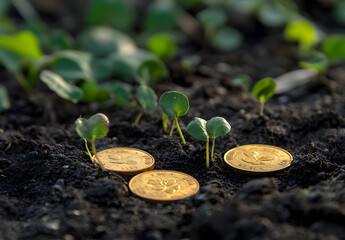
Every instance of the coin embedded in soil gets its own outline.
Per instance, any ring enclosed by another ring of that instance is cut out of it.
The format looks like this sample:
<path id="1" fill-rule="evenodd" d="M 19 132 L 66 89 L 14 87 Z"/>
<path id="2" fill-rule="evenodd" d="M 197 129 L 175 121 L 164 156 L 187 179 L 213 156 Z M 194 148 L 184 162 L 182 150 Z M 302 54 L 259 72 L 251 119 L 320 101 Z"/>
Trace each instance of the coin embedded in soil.
<path id="1" fill-rule="evenodd" d="M 139 149 L 123 147 L 113 148 L 104 150 L 97 153 L 97 156 L 103 164 L 105 169 L 111 171 L 115 172 L 121 175 L 133 175 L 147 171 L 153 170 L 155 161 L 152 155 L 144 151 Z"/>
<path id="2" fill-rule="evenodd" d="M 226 152 L 224 156 L 224 161 L 230 166 L 240 171 L 247 173 L 258 173 L 256 174 L 264 173 L 268 173 L 278 171 L 287 168 L 291 163 L 293 158 L 291 154 L 287 151 L 278 147 L 273 146 L 269 145 L 257 144 L 250 144 L 236 147 Z"/>
<path id="3" fill-rule="evenodd" d="M 163 203 L 176 201 L 193 195 L 197 193 L 199 189 L 199 184 L 197 180 L 191 176 L 187 174 L 181 172 L 169 170 L 156 170 L 154 171 L 146 172 L 135 176 L 130 180 L 129 185 L 130 190 L 135 194 L 140 197 L 149 201 L 154 202 L 159 202 Z"/>

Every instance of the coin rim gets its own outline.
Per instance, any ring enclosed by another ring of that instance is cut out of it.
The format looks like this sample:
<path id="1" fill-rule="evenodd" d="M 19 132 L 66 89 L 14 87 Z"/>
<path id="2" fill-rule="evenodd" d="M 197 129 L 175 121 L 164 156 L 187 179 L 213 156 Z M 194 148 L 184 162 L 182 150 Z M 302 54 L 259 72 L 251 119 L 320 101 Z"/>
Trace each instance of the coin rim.
<path id="1" fill-rule="evenodd" d="M 172 170 L 152 170 L 154 171 L 144 172 L 139 174 L 131 178 L 128 185 L 132 193 L 141 198 L 148 201 L 153 202 L 159 202 L 164 203 L 173 202 L 187 198 L 192 196 L 198 193 L 200 189 L 200 185 L 197 179 L 190 175 L 183 172 Z M 180 174 L 185 175 L 193 179 L 197 184 L 197 188 L 195 192 L 193 192 L 190 194 L 181 198 L 163 199 L 156 199 L 148 198 L 133 191 L 133 187 L 132 186 L 135 179 L 141 175 L 150 173 L 152 172 L 172 172 Z"/>
<path id="2" fill-rule="evenodd" d="M 153 161 L 152 160 L 152 164 L 147 167 L 132 171 L 113 170 L 111 169 L 105 168 L 105 170 L 116 173 L 123 176 L 131 176 L 135 175 L 149 171 L 153 170 L 155 166 L 155 160 L 153 156 L 149 153 L 143 150 L 135 148 L 125 147 L 117 147 L 113 148 L 105 149 L 97 153 L 98 154 L 104 151 L 110 150 L 113 149 L 124 149 L 135 150 L 143 153 L 150 156 Z"/>
<path id="3" fill-rule="evenodd" d="M 293 155 L 292 157 L 291 153 L 284 149 L 272 145 L 262 144 L 248 144 L 240 146 L 231 149 L 227 151 L 224 155 L 224 162 L 232 168 L 245 173 L 255 174 L 256 173 L 260 174 L 261 173 L 271 173 L 280 171 L 289 167 L 289 165 L 290 167 L 293 160 Z M 278 169 L 265 171 L 262 170 L 258 171 L 252 171 L 245 169 L 239 168 L 235 166 L 231 165 L 231 163 L 227 161 L 226 157 L 230 152 L 235 151 L 235 149 L 241 148 L 247 146 L 264 146 L 277 149 L 282 151 L 286 153 L 290 158 L 291 159 L 290 163 L 286 166 L 282 168 Z"/>

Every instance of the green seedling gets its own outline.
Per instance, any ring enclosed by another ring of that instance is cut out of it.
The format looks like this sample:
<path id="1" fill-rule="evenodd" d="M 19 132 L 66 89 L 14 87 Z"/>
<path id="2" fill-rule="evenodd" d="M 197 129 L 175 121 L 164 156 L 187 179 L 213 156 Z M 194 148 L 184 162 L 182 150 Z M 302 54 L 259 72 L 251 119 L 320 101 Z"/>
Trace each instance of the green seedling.
<path id="1" fill-rule="evenodd" d="M 252 80 L 248 75 L 242 74 L 237 76 L 232 79 L 231 80 L 231 85 L 239 87 L 241 87 L 243 91 L 248 92 L 251 85 Z"/>
<path id="2" fill-rule="evenodd" d="M 40 77 L 41 81 L 45 83 L 49 88 L 62 98 L 73 102 L 76 103 L 82 100 L 83 95 L 83 91 L 79 87 L 72 85 L 67 82 L 59 75 L 49 70 L 45 70 L 40 73 Z"/>
<path id="3" fill-rule="evenodd" d="M 292 19 L 297 15 L 297 8 L 296 4 L 292 1 L 288 0 L 276 0 L 274 1 L 255 1 L 257 5 L 258 4 L 256 12 L 259 21 L 264 25 L 270 27 L 281 27 L 288 23 Z"/>
<path id="4" fill-rule="evenodd" d="M 167 115 L 174 118 L 173 124 L 170 132 L 170 136 L 172 135 L 174 127 L 176 126 L 182 140 L 183 144 L 186 144 L 186 142 L 178 122 L 178 117 L 185 115 L 188 111 L 189 107 L 189 102 L 187 97 L 183 94 L 179 92 L 175 91 L 168 91 L 161 95 L 159 102 L 163 112 Z"/>
<path id="5" fill-rule="evenodd" d="M 298 42 L 299 46 L 299 51 L 301 56 L 305 56 L 308 55 L 314 46 L 319 40 L 319 39 L 316 27 L 313 23 L 305 20 L 298 20 L 292 22 L 288 24 L 285 30 L 285 38 L 287 41 L 294 42 Z"/>
<path id="6" fill-rule="evenodd" d="M 103 114 L 99 113 L 97 113 L 89 118 L 89 119 L 82 118 L 78 118 L 75 122 L 76 132 L 77 130 L 78 135 L 84 139 L 87 152 L 92 162 L 96 165 L 96 161 L 98 163 L 102 170 L 104 170 L 105 169 L 102 163 L 99 159 L 97 155 L 97 153 L 95 145 L 95 139 L 99 139 L 102 138 L 107 135 L 109 128 L 109 120 L 107 116 Z M 88 145 L 88 141 L 91 143 L 93 156 L 92 155 L 89 150 Z"/>
<path id="7" fill-rule="evenodd" d="M 322 45 L 321 49 L 327 56 L 332 64 L 336 64 L 341 62 L 345 60 L 345 35 L 332 35 L 326 39 Z"/>
<path id="8" fill-rule="evenodd" d="M 216 7 L 211 7 L 213 8 L 208 8 L 200 12 L 197 16 L 198 19 L 205 29 L 206 38 L 208 39 L 213 47 L 219 50 L 223 50 L 227 51 L 236 49 L 242 44 L 243 38 L 241 34 L 235 29 L 227 26 L 225 26 L 227 19 L 226 13 L 223 9 Z"/>
<path id="9" fill-rule="evenodd" d="M 104 57 L 110 54 L 115 52 L 119 52 L 125 54 L 129 54 L 137 50 L 135 43 L 129 36 L 121 32 L 111 28 L 107 27 L 95 27 L 81 33 L 78 37 L 78 42 L 83 49 L 97 57 Z"/>
<path id="10" fill-rule="evenodd" d="M 151 113 L 155 111 L 157 107 L 157 97 L 153 89 L 148 86 L 144 85 L 139 87 L 136 93 L 136 98 L 140 105 L 141 105 L 142 109 L 137 117 L 135 121 L 135 124 L 139 124 L 139 122 L 144 112 L 148 112 Z"/>
<path id="11" fill-rule="evenodd" d="M 226 134 L 231 130 L 231 126 L 230 125 L 224 118 L 220 117 L 215 117 L 213 118 L 207 122 L 206 120 L 200 118 L 196 118 L 187 125 L 187 131 L 190 135 L 199 140 L 205 141 L 206 143 L 206 168 L 209 168 L 209 142 L 212 141 L 211 157 L 211 161 L 214 162 L 215 158 L 214 156 L 215 140 L 218 136 L 221 136 Z"/>
<path id="12" fill-rule="evenodd" d="M 39 43 L 37 39 L 31 32 L 27 31 L 23 31 L 13 35 L 0 36 L 0 64 L 4 65 L 15 77 L 20 85 L 28 92 L 36 79 L 36 74 L 38 71 L 36 66 L 43 55 L 41 51 Z M 28 79 L 21 71 L 24 66 L 24 62 L 26 64 L 29 77 Z"/>
<path id="13" fill-rule="evenodd" d="M 260 102 L 261 105 L 260 110 L 260 116 L 263 116 L 264 110 L 264 105 L 265 101 L 273 96 L 275 92 L 276 85 L 275 81 L 271 78 L 264 78 L 255 84 L 252 90 L 252 93 L 256 99 Z"/>
<path id="14" fill-rule="evenodd" d="M 91 0 L 88 5 L 85 18 L 87 26 L 107 26 L 124 31 L 129 31 L 132 27 L 134 23 L 135 17 L 135 13 L 134 8 L 131 1 L 123 0 Z"/>
<path id="15" fill-rule="evenodd" d="M 313 69 L 315 70 L 319 73 L 321 73 L 323 72 L 329 67 L 330 63 L 329 59 L 328 59 L 327 55 L 322 52 L 314 50 L 314 51 L 310 53 L 307 57 L 302 58 L 301 62 L 298 64 L 303 68 L 309 69 Z"/>
<path id="16" fill-rule="evenodd" d="M 174 31 L 178 25 L 178 21 L 180 13 L 174 1 L 168 0 L 167 1 L 155 0 L 149 7 L 144 17 L 143 21 L 143 25 L 142 27 L 145 32 L 153 33 L 162 32 L 167 32 Z"/>
<path id="17" fill-rule="evenodd" d="M 149 39 L 146 47 L 158 57 L 163 60 L 168 59 L 174 56 L 176 52 L 176 44 L 172 36 L 165 34 L 160 33 L 153 36 Z"/>
<path id="18" fill-rule="evenodd" d="M 334 17 L 340 24 L 345 25 L 345 1 L 343 0 L 338 0 L 340 1 L 336 1 L 333 10 L 333 15 Z"/>

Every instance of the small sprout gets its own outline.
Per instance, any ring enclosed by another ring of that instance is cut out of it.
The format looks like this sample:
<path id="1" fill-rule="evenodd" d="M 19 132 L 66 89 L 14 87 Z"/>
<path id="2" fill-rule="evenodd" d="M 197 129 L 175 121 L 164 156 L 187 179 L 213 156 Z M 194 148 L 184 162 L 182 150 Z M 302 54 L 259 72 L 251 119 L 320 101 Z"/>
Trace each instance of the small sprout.
<path id="1" fill-rule="evenodd" d="M 176 52 L 176 44 L 172 36 L 171 36 L 167 34 L 156 34 L 149 39 L 147 44 L 147 48 L 159 58 L 163 60 L 168 59 L 174 56 Z"/>
<path id="2" fill-rule="evenodd" d="M 294 42 L 298 42 L 299 46 L 300 55 L 303 56 L 308 55 L 308 54 L 312 49 L 314 45 L 318 42 L 318 33 L 315 25 L 311 22 L 304 20 L 298 20 L 292 22 L 288 24 L 285 30 L 285 38 L 287 41 Z"/>
<path id="3" fill-rule="evenodd" d="M 244 91 L 248 92 L 251 85 L 252 80 L 248 75 L 242 74 L 237 76 L 232 79 L 231 80 L 231 85 L 241 87 L 243 91 Z"/>
<path id="4" fill-rule="evenodd" d="M 43 54 L 42 54 L 39 43 L 35 35 L 29 31 L 23 31 L 21 32 L 13 35 L 3 36 L 0 37 L 0 47 L 1 47 L 10 51 L 22 57 L 28 57 L 33 59 L 37 59 L 41 58 Z"/>
<path id="5" fill-rule="evenodd" d="M 223 9 L 216 7 L 212 8 L 208 8 L 200 12 L 197 17 L 200 22 L 205 28 L 205 33 L 207 38 L 215 49 L 228 51 L 236 49 L 242 44 L 243 38 L 241 34 L 236 29 L 229 27 L 225 26 L 227 19 L 227 14 Z"/>
<path id="6" fill-rule="evenodd" d="M 135 14 L 134 7 L 132 1 L 122 0 L 90 0 L 86 10 L 86 24 L 89 26 L 108 26 L 123 31 L 127 31 L 131 29 L 134 23 L 135 18 Z"/>
<path id="7" fill-rule="evenodd" d="M 159 98 L 159 103 L 164 113 L 169 116 L 174 118 L 173 124 L 170 133 L 171 137 L 175 124 L 177 128 L 181 138 L 184 144 L 186 144 L 186 142 L 182 132 L 179 126 L 178 119 L 178 117 L 185 115 L 188 111 L 189 107 L 189 102 L 187 97 L 183 94 L 179 92 L 175 91 L 168 91 L 161 95 L 160 100 Z"/>
<path id="8" fill-rule="evenodd" d="M 252 90 L 252 93 L 257 100 L 261 103 L 260 114 L 260 116 L 263 116 L 264 106 L 265 101 L 273 96 L 275 92 L 276 85 L 275 81 L 271 78 L 264 78 L 255 84 Z"/>
<path id="9" fill-rule="evenodd" d="M 261 1 L 253 1 L 257 4 L 259 3 L 260 5 L 257 10 L 257 16 L 259 21 L 264 25 L 270 27 L 282 27 L 294 17 L 295 17 L 297 11 L 297 7 L 295 3 L 292 1 L 279 0 L 277 1 L 264 1 L 260 4 Z"/>
<path id="10" fill-rule="evenodd" d="M 165 133 L 167 130 L 167 121 L 169 117 L 167 114 L 163 113 L 162 118 L 162 123 L 164 131 Z"/>
<path id="11" fill-rule="evenodd" d="M 326 39 L 322 45 L 322 50 L 327 56 L 332 64 L 336 64 L 341 62 L 345 60 L 345 35 L 332 35 Z"/>
<path id="12" fill-rule="evenodd" d="M 323 53 L 318 51 L 314 51 L 306 57 L 304 57 L 300 63 L 299 62 L 300 67 L 308 69 L 313 69 L 317 71 L 319 73 L 321 73 L 326 70 L 329 66 L 330 65 L 329 60 L 326 54 Z"/>
<path id="13" fill-rule="evenodd" d="M 98 163 L 102 170 L 104 170 L 104 167 L 102 163 L 97 156 L 97 152 L 95 146 L 95 139 L 98 139 L 102 138 L 107 135 L 109 128 L 109 120 L 107 116 L 103 114 L 99 113 L 97 113 L 89 118 L 89 119 L 82 118 L 78 118 L 75 122 L 76 130 L 79 136 L 83 138 L 85 142 L 85 146 L 87 150 L 89 156 L 92 161 L 95 165 L 94 157 L 96 161 Z M 92 151 L 94 158 L 93 157 L 89 150 L 87 143 L 88 140 L 90 142 L 92 147 Z"/>
<path id="14" fill-rule="evenodd" d="M 149 32 L 153 33 L 166 31 L 165 32 L 173 31 L 177 28 L 180 13 L 177 4 L 173 1 L 167 1 L 155 0 L 149 6 L 142 22 L 142 27 L 145 32 Z"/>
<path id="15" fill-rule="evenodd" d="M 45 83 L 48 87 L 50 89 L 56 93 L 59 96 L 64 99 L 69 100 L 75 103 L 79 102 L 82 99 L 83 91 L 78 87 L 70 84 L 66 81 L 59 75 L 49 70 L 45 70 L 40 73 L 40 77 L 41 81 Z"/>
<path id="16" fill-rule="evenodd" d="M 199 140 L 205 141 L 206 143 L 206 168 L 209 168 L 209 141 L 212 140 L 211 159 L 212 163 L 215 159 L 214 154 L 215 139 L 219 136 L 225 135 L 226 134 L 231 130 L 231 126 L 230 125 L 224 118 L 220 117 L 215 117 L 208 121 L 208 122 L 203 119 L 199 118 L 196 118 L 187 125 L 187 131 L 190 135 Z"/>
<path id="17" fill-rule="evenodd" d="M 143 108 L 142 109 L 137 117 L 135 121 L 135 124 L 139 124 L 139 122 L 144 112 L 149 112 L 151 113 L 155 111 L 157 107 L 157 97 L 153 89 L 148 86 L 144 85 L 139 87 L 136 93 L 136 98 L 141 106 Z"/>

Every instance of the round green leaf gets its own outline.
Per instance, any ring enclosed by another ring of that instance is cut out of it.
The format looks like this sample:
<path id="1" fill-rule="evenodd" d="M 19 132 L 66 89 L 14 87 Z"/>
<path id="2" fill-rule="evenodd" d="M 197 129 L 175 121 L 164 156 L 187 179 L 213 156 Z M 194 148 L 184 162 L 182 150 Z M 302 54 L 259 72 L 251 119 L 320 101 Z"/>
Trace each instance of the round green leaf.
<path id="1" fill-rule="evenodd" d="M 343 25 L 345 25 L 345 2 L 344 0 L 340 0 L 335 2 L 335 5 L 333 9 L 333 15 L 336 20 Z"/>
<path id="2" fill-rule="evenodd" d="M 209 141 L 209 137 L 206 128 L 206 123 L 208 122 L 203 119 L 199 118 L 196 117 L 195 119 L 188 124 L 186 129 L 189 134 L 193 137 L 199 140 L 205 141 Z"/>
<path id="3" fill-rule="evenodd" d="M 55 53 L 52 58 L 53 59 L 51 64 L 52 70 L 60 75 L 65 79 L 69 81 L 74 82 L 81 79 L 86 80 L 94 80 L 93 74 L 93 70 L 91 65 L 92 59 L 92 55 L 88 53 L 80 51 L 72 50 L 64 50 Z"/>
<path id="4" fill-rule="evenodd" d="M 86 13 L 86 23 L 90 26 L 99 26 L 99 25 L 112 27 L 124 31 L 129 30 L 132 26 L 134 22 L 135 15 L 134 9 L 132 5 L 132 1 L 124 0 L 91 0 L 88 6 Z"/>
<path id="5" fill-rule="evenodd" d="M 314 51 L 308 56 L 302 59 L 302 61 L 298 64 L 303 68 L 314 69 L 319 72 L 324 72 L 322 71 L 326 70 L 329 65 L 329 60 L 327 56 L 323 53 L 318 51 Z"/>
<path id="6" fill-rule="evenodd" d="M 82 98 L 82 91 L 79 87 L 72 85 L 68 83 L 59 75 L 53 72 L 48 70 L 43 70 L 40 75 L 40 79 L 53 91 L 59 96 L 62 98 L 69 100 L 75 103 L 79 102 Z"/>
<path id="7" fill-rule="evenodd" d="M 0 36 L 0 47 L 2 47 L 22 57 L 29 57 L 35 59 L 39 59 L 42 55 L 41 49 L 37 39 L 34 34 L 28 31 L 23 31 L 17 34 L 5 36 Z"/>
<path id="8" fill-rule="evenodd" d="M 172 57 L 175 54 L 176 50 L 176 45 L 172 37 L 166 34 L 156 34 L 150 38 L 147 44 L 147 48 L 152 52 L 158 57 L 161 59 L 168 59 Z"/>
<path id="9" fill-rule="evenodd" d="M 318 41 L 318 35 L 316 27 L 314 24 L 308 21 L 304 20 L 298 20 L 292 22 L 288 24 L 285 30 L 285 37 L 287 41 L 296 42 L 297 42 L 301 45 L 303 49 L 307 50 L 317 43 Z"/>
<path id="10" fill-rule="evenodd" d="M 79 136 L 86 139 L 90 141 L 93 139 L 99 139 L 107 135 L 109 128 L 109 120 L 107 116 L 103 114 L 99 113 L 97 113 L 89 118 L 89 119 L 82 118 L 78 118 L 75 122 L 76 130 Z"/>
<path id="11" fill-rule="evenodd" d="M 237 76 L 232 79 L 231 78 L 231 83 L 233 86 L 237 86 L 241 87 L 244 91 L 248 91 L 250 87 L 252 81 L 250 77 L 247 75 L 244 74 Z"/>
<path id="12" fill-rule="evenodd" d="M 136 46 L 133 40 L 128 36 L 120 32 L 110 28 L 106 27 L 96 27 L 82 33 L 79 37 L 79 41 L 82 48 L 98 57 L 106 56 L 113 52 L 131 53 L 136 51 Z"/>
<path id="13" fill-rule="evenodd" d="M 224 118 L 220 117 L 213 117 L 206 125 L 206 129 L 209 136 L 209 137 L 213 139 L 219 136 L 221 136 L 227 133 L 231 130 L 231 126 L 230 125 Z"/>
<path id="14" fill-rule="evenodd" d="M 332 35 L 325 40 L 322 46 L 322 50 L 328 57 L 332 63 L 338 63 L 345 60 L 345 35 Z"/>
<path id="15" fill-rule="evenodd" d="M 274 27 L 280 27 L 287 23 L 292 17 L 296 14 L 297 8 L 293 1 L 287 0 L 281 0 L 277 1 L 266 1 L 259 7 L 258 12 L 258 18 L 265 26 Z"/>
<path id="16" fill-rule="evenodd" d="M 255 97 L 258 101 L 264 101 L 270 98 L 274 95 L 275 91 L 276 85 L 275 81 L 271 78 L 264 78 L 255 84 L 252 90 L 252 92 Z"/>
<path id="17" fill-rule="evenodd" d="M 136 97 L 138 101 L 144 110 L 148 112 L 154 112 L 157 107 L 157 97 L 153 89 L 147 86 L 140 86 L 137 91 L 136 93 Z"/>
<path id="18" fill-rule="evenodd" d="M 233 28 L 228 27 L 224 27 L 214 32 L 216 33 L 212 36 L 211 41 L 213 47 L 219 50 L 223 50 L 228 51 L 236 49 L 240 47 L 243 41 L 243 38 L 240 32 Z"/>
<path id="19" fill-rule="evenodd" d="M 189 102 L 187 97 L 183 94 L 179 92 L 175 91 L 170 91 L 163 94 L 162 94 L 159 100 L 159 103 L 164 113 L 165 113 L 169 116 L 177 116 L 177 117 L 185 115 L 188 111 L 189 107 Z"/>
<path id="20" fill-rule="evenodd" d="M 143 29 L 147 32 L 156 32 L 169 31 L 173 30 L 177 27 L 179 15 L 179 11 L 174 1 L 169 1 L 155 0 L 149 7 L 144 17 L 143 22 Z"/>
<path id="21" fill-rule="evenodd" d="M 200 12 L 197 16 L 198 19 L 204 27 L 209 28 L 215 28 L 221 26 L 225 24 L 227 19 L 227 16 L 224 10 L 220 8 L 206 8 L 206 9 Z"/>

